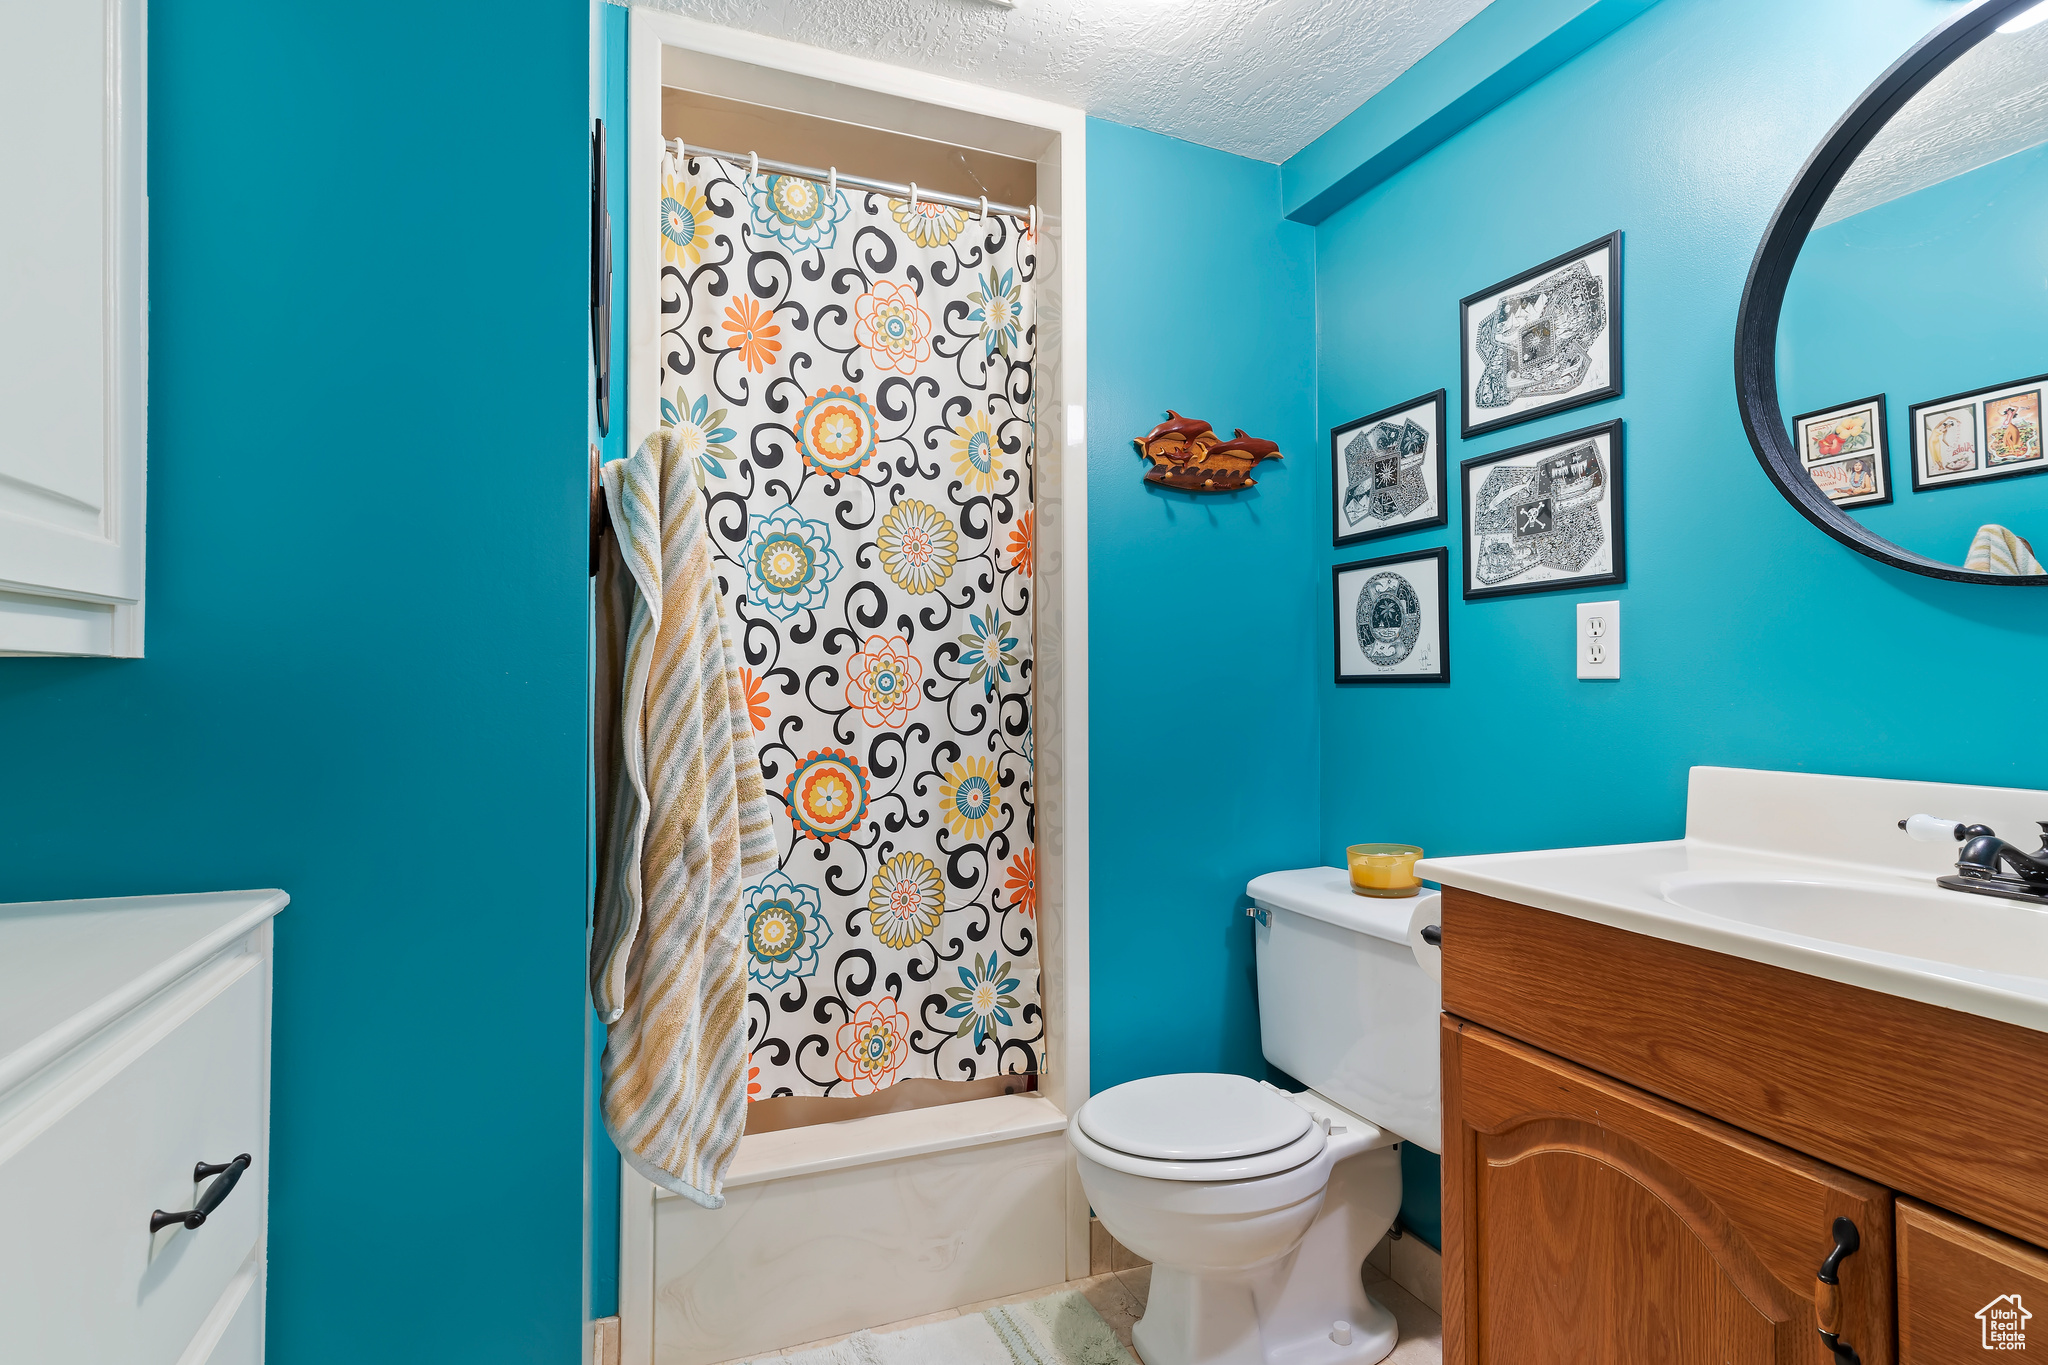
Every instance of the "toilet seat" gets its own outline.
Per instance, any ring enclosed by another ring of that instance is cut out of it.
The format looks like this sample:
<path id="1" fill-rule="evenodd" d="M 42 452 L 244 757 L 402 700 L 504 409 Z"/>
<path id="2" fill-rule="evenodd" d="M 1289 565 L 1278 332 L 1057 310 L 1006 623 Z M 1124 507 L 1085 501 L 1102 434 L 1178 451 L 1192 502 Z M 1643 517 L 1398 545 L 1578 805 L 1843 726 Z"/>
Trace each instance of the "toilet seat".
<path id="1" fill-rule="evenodd" d="M 1144 1078 L 1111 1088 L 1082 1104 L 1068 1133 L 1075 1148 L 1102 1166 L 1129 1174 L 1174 1181 L 1213 1182 L 1255 1179 L 1295 1169 L 1320 1155 L 1327 1141 L 1326 1129 L 1282 1093 L 1241 1076 L 1211 1073 L 1186 1073 Z"/>

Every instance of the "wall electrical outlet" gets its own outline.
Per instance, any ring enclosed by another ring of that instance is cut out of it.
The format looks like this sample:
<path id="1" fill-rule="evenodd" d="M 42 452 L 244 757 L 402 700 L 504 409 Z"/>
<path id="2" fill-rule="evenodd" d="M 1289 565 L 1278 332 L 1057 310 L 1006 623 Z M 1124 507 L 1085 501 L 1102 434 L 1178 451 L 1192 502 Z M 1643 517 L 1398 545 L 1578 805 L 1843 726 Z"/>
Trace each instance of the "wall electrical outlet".
<path id="1" fill-rule="evenodd" d="M 1575 640 L 1576 674 L 1579 679 L 1618 679 L 1620 675 L 1621 638 L 1619 617 L 1620 601 L 1577 603 Z"/>

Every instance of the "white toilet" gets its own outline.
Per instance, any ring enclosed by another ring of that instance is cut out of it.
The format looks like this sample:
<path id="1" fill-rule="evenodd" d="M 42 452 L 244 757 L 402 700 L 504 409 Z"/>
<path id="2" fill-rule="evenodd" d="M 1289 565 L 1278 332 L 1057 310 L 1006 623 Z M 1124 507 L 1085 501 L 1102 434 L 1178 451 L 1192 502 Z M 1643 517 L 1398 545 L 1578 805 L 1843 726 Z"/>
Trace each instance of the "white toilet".
<path id="1" fill-rule="evenodd" d="M 1263 1051 L 1268 1061 L 1312 1088 L 1296 1095 L 1240 1076 L 1200 1073 L 1151 1077 L 1113 1087 L 1083 1103 L 1068 1130 L 1091 1207 L 1113 1237 L 1153 1263 L 1147 1309 L 1133 1336 L 1145 1365 L 1370 1365 L 1392 1352 L 1397 1336 L 1393 1316 L 1363 1292 L 1360 1266 L 1398 1213 L 1401 1189 L 1397 1141 L 1406 1140 L 1440 1152 L 1438 954 L 1420 935 L 1437 921 L 1438 894 L 1383 901 L 1351 894 L 1344 869 L 1316 868 L 1268 874 L 1251 882 Z"/>

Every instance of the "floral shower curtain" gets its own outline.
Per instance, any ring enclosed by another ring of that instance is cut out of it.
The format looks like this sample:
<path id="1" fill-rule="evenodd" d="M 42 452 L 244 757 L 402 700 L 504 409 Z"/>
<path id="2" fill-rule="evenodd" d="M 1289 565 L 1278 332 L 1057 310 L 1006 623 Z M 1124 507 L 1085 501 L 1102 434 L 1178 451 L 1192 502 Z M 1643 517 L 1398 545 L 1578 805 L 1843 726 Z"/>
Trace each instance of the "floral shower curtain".
<path id="1" fill-rule="evenodd" d="M 1036 240 L 1021 220 L 837 189 L 703 157 L 668 157 L 663 182 L 662 415 L 698 460 L 720 581 L 735 632 L 765 783 L 781 804 L 777 868 L 745 891 L 750 1098 L 869 1095 L 912 1077 L 963 1080 L 1043 1070 L 1045 1041 L 1037 956 L 1031 684 Z"/>

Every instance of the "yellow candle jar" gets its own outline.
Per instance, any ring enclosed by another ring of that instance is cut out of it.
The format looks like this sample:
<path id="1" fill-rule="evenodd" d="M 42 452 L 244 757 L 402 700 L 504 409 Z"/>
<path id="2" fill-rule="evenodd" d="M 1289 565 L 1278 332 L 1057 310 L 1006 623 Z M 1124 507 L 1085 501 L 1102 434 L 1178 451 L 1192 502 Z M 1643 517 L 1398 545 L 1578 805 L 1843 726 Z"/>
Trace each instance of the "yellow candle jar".
<path id="1" fill-rule="evenodd" d="M 1353 894 L 1378 897 L 1405 897 L 1417 895 L 1421 885 L 1414 872 L 1414 864 L 1423 854 L 1423 849 L 1411 845 L 1387 843 L 1371 843 L 1349 846 L 1346 851 Z"/>

